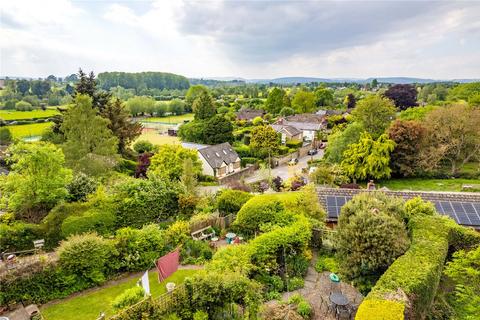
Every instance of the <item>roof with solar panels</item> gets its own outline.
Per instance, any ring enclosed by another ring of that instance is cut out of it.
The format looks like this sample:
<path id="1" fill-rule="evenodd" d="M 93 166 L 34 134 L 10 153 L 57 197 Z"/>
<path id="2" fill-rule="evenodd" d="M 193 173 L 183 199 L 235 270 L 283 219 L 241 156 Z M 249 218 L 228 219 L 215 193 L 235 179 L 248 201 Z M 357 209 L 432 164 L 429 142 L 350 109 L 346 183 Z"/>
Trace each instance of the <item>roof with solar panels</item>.
<path id="1" fill-rule="evenodd" d="M 418 196 L 425 200 L 432 202 L 435 206 L 439 214 L 447 215 L 454 219 L 458 224 L 474 228 L 480 231 L 480 193 L 454 192 L 432 192 L 376 190 L 383 192 L 388 195 L 400 197 L 406 199 L 410 199 Z M 372 190 L 360 189 L 345 189 L 323 188 L 317 188 L 317 192 L 320 202 L 326 210 L 327 214 L 327 221 L 332 222 L 336 222 L 340 214 L 341 207 L 355 195 L 364 192 L 372 192 Z"/>

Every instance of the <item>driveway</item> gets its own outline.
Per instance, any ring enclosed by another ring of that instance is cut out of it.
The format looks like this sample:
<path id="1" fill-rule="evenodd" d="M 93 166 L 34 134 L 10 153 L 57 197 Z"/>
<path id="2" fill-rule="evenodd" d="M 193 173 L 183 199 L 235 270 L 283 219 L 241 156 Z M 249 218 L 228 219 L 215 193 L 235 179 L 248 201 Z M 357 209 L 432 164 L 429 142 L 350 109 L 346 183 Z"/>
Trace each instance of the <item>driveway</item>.
<path id="1" fill-rule="evenodd" d="M 285 180 L 297 174 L 301 174 L 302 168 L 307 168 L 307 161 L 314 159 L 321 159 L 325 151 L 320 148 L 318 153 L 312 157 L 313 156 L 305 156 L 299 159 L 299 163 L 293 166 L 289 166 L 287 163 L 279 166 L 275 168 L 271 169 L 271 175 L 273 179 L 278 176 Z M 268 178 L 268 169 L 259 169 L 261 170 L 256 170 L 254 174 L 244 180 L 247 183 L 251 183 L 266 179 Z"/>

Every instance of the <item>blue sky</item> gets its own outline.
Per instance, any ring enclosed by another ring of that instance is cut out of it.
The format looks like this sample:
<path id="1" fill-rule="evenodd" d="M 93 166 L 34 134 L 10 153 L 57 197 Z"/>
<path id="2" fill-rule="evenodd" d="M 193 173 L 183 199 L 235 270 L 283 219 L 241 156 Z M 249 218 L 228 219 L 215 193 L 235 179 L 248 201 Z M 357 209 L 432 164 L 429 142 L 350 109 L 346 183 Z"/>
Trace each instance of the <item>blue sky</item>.
<path id="1" fill-rule="evenodd" d="M 52 74 L 62 76 L 73 73 L 80 67 L 88 71 L 163 71 L 177 73 L 192 77 L 234 76 L 248 78 L 267 78 L 287 76 L 350 77 L 410 76 L 443 79 L 480 77 L 480 1 L 216 1 L 187 1 L 183 0 L 141 1 L 85 1 L 53 0 L 35 1 L 14 0 L 1 2 L 0 41 L 0 75 L 42 77 Z"/>

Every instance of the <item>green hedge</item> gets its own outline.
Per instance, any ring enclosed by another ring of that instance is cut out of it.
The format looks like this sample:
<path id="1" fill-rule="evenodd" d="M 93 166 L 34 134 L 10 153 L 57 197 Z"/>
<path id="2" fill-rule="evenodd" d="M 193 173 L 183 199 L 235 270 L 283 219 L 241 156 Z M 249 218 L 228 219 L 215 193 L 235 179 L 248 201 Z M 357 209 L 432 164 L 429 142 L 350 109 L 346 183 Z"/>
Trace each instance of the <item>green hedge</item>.
<path id="1" fill-rule="evenodd" d="M 220 213 L 225 216 L 231 214 L 237 213 L 240 209 L 252 196 L 250 193 L 238 190 L 225 190 L 218 196 L 217 201 L 217 206 Z"/>
<path id="2" fill-rule="evenodd" d="M 356 314 L 355 320 L 404 320 L 404 312 L 405 306 L 401 303 L 393 301 L 369 299 L 364 301 L 360 306 Z"/>
<path id="3" fill-rule="evenodd" d="M 303 141 L 292 139 L 287 141 L 286 142 L 286 146 L 293 149 L 297 149 L 303 146 Z"/>
<path id="4" fill-rule="evenodd" d="M 371 314 L 380 314 L 389 308 L 393 296 L 398 296 L 399 289 L 405 293 L 407 301 L 403 301 L 399 298 L 396 302 L 404 305 L 408 317 L 414 319 L 423 319 L 429 312 L 435 296 L 449 250 L 449 246 L 458 247 L 463 241 L 467 246 L 480 242 L 480 235 L 476 235 L 474 231 L 457 225 L 454 221 L 447 217 L 419 215 L 412 217 L 409 223 L 409 227 L 412 233 L 412 243 L 407 252 L 396 260 L 380 278 L 367 296 L 357 314 L 356 319 L 360 320 L 375 319 L 370 317 Z M 374 299 L 375 303 L 369 302 Z M 387 317 L 383 319 L 391 319 Z"/>
<path id="5" fill-rule="evenodd" d="M 258 164 L 260 160 L 258 158 L 250 157 L 243 157 L 245 158 L 241 158 L 241 165 L 242 167 L 246 167 L 247 164 Z"/>

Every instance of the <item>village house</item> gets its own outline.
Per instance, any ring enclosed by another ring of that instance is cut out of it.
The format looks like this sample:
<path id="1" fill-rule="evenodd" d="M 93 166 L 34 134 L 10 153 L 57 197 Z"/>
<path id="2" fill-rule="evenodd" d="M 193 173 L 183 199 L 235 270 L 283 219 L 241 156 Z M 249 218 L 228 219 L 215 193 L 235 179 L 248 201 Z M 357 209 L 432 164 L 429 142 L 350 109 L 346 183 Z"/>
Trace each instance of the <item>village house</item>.
<path id="1" fill-rule="evenodd" d="M 233 149 L 231 145 L 227 142 L 218 145 L 206 146 L 198 148 L 198 153 L 200 161 L 201 159 L 203 170 L 203 174 L 213 176 L 220 178 L 233 173 L 241 170 L 241 161 L 237 153 Z"/>
<path id="2" fill-rule="evenodd" d="M 258 117 L 262 117 L 265 115 L 265 111 L 264 110 L 260 110 L 247 108 L 243 108 L 238 111 L 236 116 L 237 118 L 237 120 L 252 121 L 254 119 Z"/>
<path id="3" fill-rule="evenodd" d="M 316 133 L 326 128 L 327 124 L 325 117 L 320 115 L 312 114 L 298 114 L 296 115 L 288 116 L 280 119 L 272 125 L 273 129 L 282 134 L 282 142 L 284 133 L 285 132 L 285 138 L 288 138 L 288 135 L 293 135 L 295 131 L 289 128 L 293 128 L 302 133 L 301 139 L 305 141 L 310 142 L 315 141 Z M 298 134 L 294 135 L 294 136 L 298 137 Z M 290 132 L 288 134 L 284 131 Z"/>

